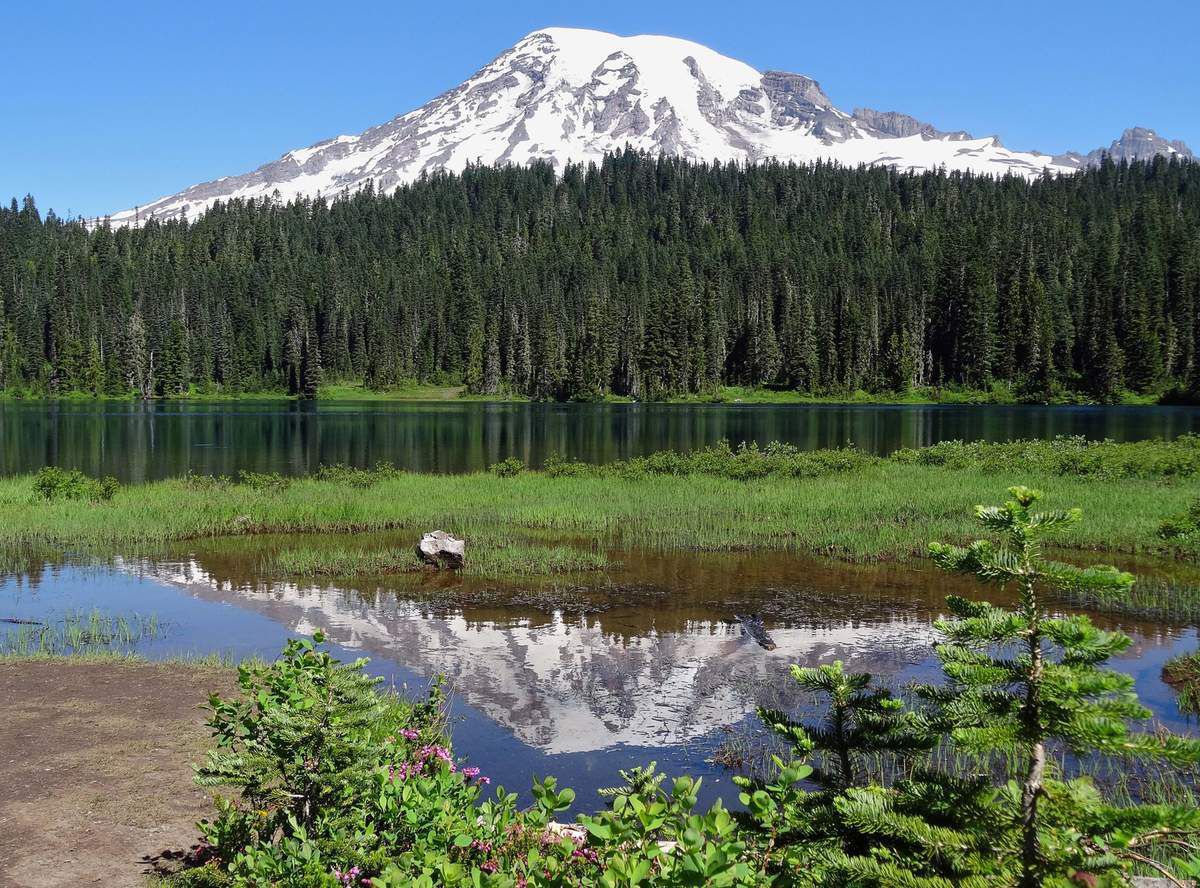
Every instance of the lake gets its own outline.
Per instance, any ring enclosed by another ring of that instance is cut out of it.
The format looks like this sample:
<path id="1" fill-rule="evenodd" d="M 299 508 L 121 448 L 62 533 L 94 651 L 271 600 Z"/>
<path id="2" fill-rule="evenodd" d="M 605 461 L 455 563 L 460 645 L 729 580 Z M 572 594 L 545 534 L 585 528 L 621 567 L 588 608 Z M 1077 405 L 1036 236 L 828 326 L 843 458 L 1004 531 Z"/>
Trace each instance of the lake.
<path id="1" fill-rule="evenodd" d="M 1078 435 L 1093 439 L 1133 440 L 1200 432 L 1200 407 L 1077 407 L 904 405 L 783 405 L 545 404 L 461 402 L 275 402 L 0 402 L 0 474 L 30 472 L 50 463 L 135 482 L 184 474 L 233 474 L 242 469 L 300 475 L 335 462 L 367 468 L 382 460 L 413 471 L 474 472 L 512 455 L 538 467 L 550 453 L 590 462 L 606 462 L 666 449 L 691 450 L 721 441 L 787 442 L 808 450 L 853 444 L 877 455 L 951 439 L 996 441 Z"/>
<path id="2" fill-rule="evenodd" d="M 153 558 L 41 562 L 0 574 L 0 616 L 53 621 L 73 610 L 100 609 L 110 615 L 154 614 L 163 633 L 134 647 L 149 657 L 219 651 L 236 657 L 275 655 L 288 637 L 323 629 L 341 658 L 371 657 L 369 669 L 408 694 L 420 694 L 437 674 L 446 676 L 450 694 L 455 749 L 507 788 L 525 791 L 534 777 L 553 774 L 578 791 L 582 809 L 599 805 L 596 789 L 612 784 L 616 770 L 654 760 L 671 773 L 705 775 L 704 799 L 722 797 L 736 805 L 736 792 L 720 759 L 751 763 L 767 749 L 754 710 L 759 705 L 801 712 L 808 701 L 786 674 L 789 663 L 813 665 L 841 658 L 852 669 L 870 671 L 892 687 L 940 675 L 931 648 L 946 593 L 979 595 L 979 587 L 926 566 L 854 565 L 783 553 L 610 553 L 620 566 L 580 583 L 503 584 L 426 573 L 341 582 L 271 582 L 258 577 L 260 558 L 284 541 L 280 537 L 196 541 Z M 1135 677 L 1137 691 L 1160 723 L 1178 731 L 1196 732 L 1160 676 L 1164 661 L 1198 646 L 1197 629 L 1188 624 L 1093 615 L 1100 625 L 1130 632 L 1135 644 L 1112 664 Z M 768 651 L 742 632 L 734 613 L 759 613 L 776 646 Z M 1195 568 L 1144 563 L 1129 566 L 1150 577 L 1161 568 L 1195 583 Z"/>

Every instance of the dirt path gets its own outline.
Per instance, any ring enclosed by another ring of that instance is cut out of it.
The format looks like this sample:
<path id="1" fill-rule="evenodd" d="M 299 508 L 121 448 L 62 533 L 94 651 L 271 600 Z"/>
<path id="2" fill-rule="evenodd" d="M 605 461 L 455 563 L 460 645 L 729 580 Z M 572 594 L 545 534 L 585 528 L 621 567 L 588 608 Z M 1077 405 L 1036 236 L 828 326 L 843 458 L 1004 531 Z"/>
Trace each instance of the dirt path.
<path id="1" fill-rule="evenodd" d="M 231 691 L 236 681 L 231 670 L 176 666 L 20 661 L 0 664 L 0 887 L 47 888 L 54 886 L 142 886 L 162 853 L 183 851 L 196 841 L 195 821 L 211 812 L 210 796 L 192 783 L 191 763 L 197 761 L 205 744 L 204 714 L 199 708 L 210 690 Z"/>

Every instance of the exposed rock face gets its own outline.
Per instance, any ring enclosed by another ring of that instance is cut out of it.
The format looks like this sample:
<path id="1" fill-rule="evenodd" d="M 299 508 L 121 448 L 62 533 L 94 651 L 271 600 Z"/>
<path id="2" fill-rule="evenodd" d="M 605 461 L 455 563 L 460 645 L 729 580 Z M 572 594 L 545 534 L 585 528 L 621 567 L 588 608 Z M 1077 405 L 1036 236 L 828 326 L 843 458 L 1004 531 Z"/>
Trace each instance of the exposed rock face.
<path id="1" fill-rule="evenodd" d="M 906 138 L 914 136 L 920 136 L 932 139 L 966 140 L 971 138 L 970 134 L 963 131 L 947 132 L 939 130 L 932 125 L 905 114 L 893 111 L 883 112 L 865 108 L 857 108 L 852 112 L 854 120 L 878 133 L 895 138 Z"/>
<path id="2" fill-rule="evenodd" d="M 1009 150 L 994 137 L 976 138 L 965 132 L 946 132 L 902 113 L 857 109 L 852 116 L 836 108 L 814 78 L 773 70 L 765 73 L 689 41 L 657 36 L 624 37 L 588 30 L 553 28 L 532 33 L 456 87 L 415 110 L 357 135 L 345 135 L 294 151 L 254 171 L 198 185 L 111 217 L 113 224 L 139 224 L 149 219 L 194 218 L 220 199 L 332 197 L 369 186 L 385 194 L 430 172 L 463 170 L 468 164 L 549 162 L 559 172 L 567 163 L 596 161 L 627 146 L 654 154 L 676 155 L 695 161 L 833 161 L 849 166 L 881 164 L 916 170 L 944 169 L 1035 177 L 1047 170 L 1067 173 L 1098 160 L 1101 153 L 1050 155 Z M 1115 157 L 1192 156 L 1184 144 L 1161 139 L 1150 130 L 1131 129 L 1107 151 Z"/>
<path id="3" fill-rule="evenodd" d="M 416 546 L 416 555 L 423 563 L 436 568 L 461 569 L 465 563 L 465 541 L 440 530 L 425 533 Z"/>
<path id="4" fill-rule="evenodd" d="M 1152 129 L 1140 127 L 1134 127 L 1125 130 L 1119 139 L 1114 140 L 1108 148 L 1098 148 L 1085 155 L 1074 152 L 1069 152 L 1055 157 L 1055 163 L 1080 168 L 1099 165 L 1105 155 L 1116 161 L 1147 161 L 1157 157 L 1176 157 L 1187 160 L 1195 160 L 1196 156 L 1185 143 L 1179 140 L 1168 140 L 1160 136 Z"/>

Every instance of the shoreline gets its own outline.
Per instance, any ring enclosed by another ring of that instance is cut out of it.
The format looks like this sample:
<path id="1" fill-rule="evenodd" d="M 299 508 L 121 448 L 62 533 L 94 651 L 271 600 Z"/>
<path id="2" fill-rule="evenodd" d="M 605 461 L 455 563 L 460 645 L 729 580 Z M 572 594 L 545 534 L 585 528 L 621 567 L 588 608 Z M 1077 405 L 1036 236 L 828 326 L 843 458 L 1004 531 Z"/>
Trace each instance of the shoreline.
<path id="1" fill-rule="evenodd" d="M 1116 402 L 1101 402 L 1077 392 L 1065 392 L 1058 398 L 1042 400 L 1020 398 L 1009 387 L 999 386 L 986 390 L 924 387 L 900 393 L 858 391 L 818 394 L 786 390 L 725 386 L 713 392 L 681 395 L 662 400 L 644 400 L 612 395 L 593 401 L 536 401 L 526 396 L 513 394 L 471 394 L 461 385 L 421 384 L 380 391 L 366 388 L 358 383 L 323 385 L 314 399 L 277 391 L 233 392 L 195 392 L 182 396 L 140 398 L 135 395 L 97 395 L 75 392 L 56 395 L 0 392 L 0 403 L 26 403 L 30 404 L 136 402 L 175 404 L 251 401 L 339 403 L 390 402 L 433 403 L 574 404 L 628 404 L 705 406 L 760 405 L 787 406 L 939 406 L 1124 407 L 1200 406 L 1186 401 L 1163 400 L 1169 394 L 1153 395 L 1127 392 Z"/>

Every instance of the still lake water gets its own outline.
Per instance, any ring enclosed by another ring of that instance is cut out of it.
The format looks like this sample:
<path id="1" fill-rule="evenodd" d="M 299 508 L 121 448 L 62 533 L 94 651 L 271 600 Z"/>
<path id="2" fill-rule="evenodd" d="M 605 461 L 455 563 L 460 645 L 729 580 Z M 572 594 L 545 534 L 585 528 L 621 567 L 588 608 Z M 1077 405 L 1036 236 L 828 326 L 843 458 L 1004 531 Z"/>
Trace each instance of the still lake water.
<path id="1" fill-rule="evenodd" d="M 385 460 L 405 469 L 442 472 L 476 471 L 512 455 L 538 467 L 549 453 L 591 462 L 604 462 L 669 449 L 690 450 L 726 439 L 732 443 L 781 441 L 809 449 L 853 444 L 878 455 L 952 439 L 997 441 L 1075 435 L 1096 439 L 1133 440 L 1200 432 L 1200 407 L 1084 407 L 889 405 L 767 405 L 553 404 L 453 402 L 85 402 L 29 403 L 0 401 L 0 474 L 30 472 L 50 463 L 135 482 L 183 474 L 234 474 L 239 468 L 299 475 L 333 462 L 366 467 Z"/>
<path id="2" fill-rule="evenodd" d="M 323 629 L 341 658 L 371 657 L 370 670 L 411 694 L 419 694 L 436 674 L 448 677 L 455 749 L 499 783 L 523 792 L 535 776 L 553 774 L 578 791 L 580 809 L 598 807 L 597 789 L 612 783 L 616 769 L 655 760 L 667 771 L 705 776 L 704 798 L 737 803 L 729 772 L 710 760 L 734 737 L 742 747 L 761 748 L 763 736 L 753 713 L 758 704 L 802 713 L 807 702 L 786 674 L 789 663 L 812 665 L 839 659 L 894 686 L 939 676 L 930 647 L 946 593 L 979 594 L 963 579 L 916 567 L 849 565 L 794 555 L 612 552 L 623 564 L 581 585 L 504 586 L 437 575 L 400 575 L 377 580 L 319 583 L 265 582 L 256 576 L 260 557 L 284 541 L 268 537 L 196 542 L 171 554 L 98 563 L 64 561 L 0 576 L 0 616 L 54 621 L 68 611 L 97 607 L 112 615 L 156 614 L 164 634 L 135 647 L 150 657 L 219 651 L 238 657 L 275 655 L 287 637 Z M 1196 735 L 1196 724 L 1178 711 L 1173 692 L 1160 680 L 1163 662 L 1200 644 L 1195 626 L 1094 616 L 1103 627 L 1119 626 L 1134 637 L 1134 646 L 1114 663 L 1134 676 L 1140 697 L 1167 727 Z M 767 652 L 731 619 L 735 612 L 760 613 L 777 647 Z"/>

